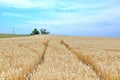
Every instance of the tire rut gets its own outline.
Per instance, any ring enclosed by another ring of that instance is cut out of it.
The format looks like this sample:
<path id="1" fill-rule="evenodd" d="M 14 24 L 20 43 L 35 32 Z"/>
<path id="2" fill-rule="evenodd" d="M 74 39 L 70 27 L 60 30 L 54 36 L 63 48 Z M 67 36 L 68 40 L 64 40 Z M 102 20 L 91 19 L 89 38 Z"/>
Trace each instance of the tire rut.
<path id="1" fill-rule="evenodd" d="M 38 63 L 38 64 L 35 65 L 33 69 L 33 70 L 32 69 L 25 80 L 31 80 L 31 78 L 32 72 L 37 69 L 38 65 L 42 65 L 44 62 L 44 57 L 48 47 L 49 40 L 47 40 L 46 43 L 42 43 L 45 45 L 45 50 L 44 48 L 43 54 L 40 59 Z M 34 49 L 33 49 L 28 46 L 19 44 L 20 47 L 23 47 L 28 49 L 33 52 L 37 54 L 38 52 Z"/>
<path id="2" fill-rule="evenodd" d="M 75 55 L 76 55 L 76 56 L 78 59 L 79 60 L 85 64 L 86 65 L 91 67 L 91 68 L 96 74 L 99 78 L 100 80 L 104 80 L 102 79 L 101 78 L 97 72 L 96 71 L 93 65 L 92 65 L 88 63 L 87 63 L 83 60 L 78 57 L 78 54 L 71 50 L 71 49 L 68 44 L 65 43 L 64 40 L 61 40 L 61 44 L 63 44 L 69 51 Z"/>
<path id="3" fill-rule="evenodd" d="M 39 64 L 42 65 L 44 62 L 44 57 L 46 53 L 48 46 L 49 41 L 48 39 L 47 43 L 44 43 L 45 47 L 45 49 L 42 56 L 40 62 L 39 60 Z"/>
<path id="4" fill-rule="evenodd" d="M 93 70 L 88 66 L 83 63 L 84 62 L 79 61 L 77 57 L 75 56 L 77 55 L 72 54 L 71 51 L 70 51 L 62 44 L 61 43 L 61 39 L 59 40 L 50 40 L 45 57 L 44 64 L 38 66 L 37 70 L 33 71 L 33 73 L 30 79 L 31 80 L 79 80 L 80 78 L 84 78 L 80 80 L 99 80 L 99 79 Z"/>

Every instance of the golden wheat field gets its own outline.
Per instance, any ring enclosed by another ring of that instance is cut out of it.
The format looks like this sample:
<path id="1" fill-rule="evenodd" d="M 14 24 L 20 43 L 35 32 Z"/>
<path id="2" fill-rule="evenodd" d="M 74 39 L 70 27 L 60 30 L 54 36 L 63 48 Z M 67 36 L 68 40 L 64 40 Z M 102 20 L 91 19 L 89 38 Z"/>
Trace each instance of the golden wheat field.
<path id="1" fill-rule="evenodd" d="M 0 41 L 0 80 L 120 80 L 120 38 L 108 38 L 88 37 L 76 37 L 60 36 L 42 35 L 38 35 L 36 36 L 23 37 L 11 38 L 1 38 Z"/>

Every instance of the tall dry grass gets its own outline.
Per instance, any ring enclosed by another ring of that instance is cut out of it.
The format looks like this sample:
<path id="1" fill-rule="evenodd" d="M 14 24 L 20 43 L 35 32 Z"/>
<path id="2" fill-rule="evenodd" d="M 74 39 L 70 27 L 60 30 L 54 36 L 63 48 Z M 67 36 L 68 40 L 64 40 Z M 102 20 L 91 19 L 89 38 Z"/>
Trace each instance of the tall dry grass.
<path id="1" fill-rule="evenodd" d="M 120 39 L 103 38 L 85 37 L 75 37 L 55 36 L 49 36 L 45 35 L 47 36 L 36 36 L 26 37 L 12 38 L 0 39 L 0 79 L 9 80 L 99 80 L 99 77 L 104 80 L 120 80 Z"/>
<path id="2" fill-rule="evenodd" d="M 68 46 L 69 49 L 76 54 L 79 59 L 88 64 L 92 65 L 97 73 L 101 78 L 101 79 L 108 80 L 120 80 L 120 39 L 111 39 L 99 38 L 101 39 L 97 38 L 82 38 L 80 39 L 73 40 L 68 39 L 64 40 L 65 45 Z"/>
<path id="3" fill-rule="evenodd" d="M 44 63 L 40 65 L 39 65 L 37 69 L 33 71 L 32 75 L 30 80 L 99 80 L 99 78 L 90 66 L 88 66 L 80 61 L 79 61 L 77 57 L 72 53 L 62 44 L 61 45 L 61 40 L 55 39 L 53 40 L 51 40 L 48 45 L 47 51 L 44 57 Z"/>
<path id="4" fill-rule="evenodd" d="M 46 40 L 38 38 L 34 38 L 30 37 L 28 38 L 16 38 L 6 39 L 2 39 L 0 42 L 0 79 L 9 80 L 25 80 L 26 78 L 34 68 L 39 62 L 42 55 L 44 53 L 45 47 L 44 43 L 46 43 Z"/>

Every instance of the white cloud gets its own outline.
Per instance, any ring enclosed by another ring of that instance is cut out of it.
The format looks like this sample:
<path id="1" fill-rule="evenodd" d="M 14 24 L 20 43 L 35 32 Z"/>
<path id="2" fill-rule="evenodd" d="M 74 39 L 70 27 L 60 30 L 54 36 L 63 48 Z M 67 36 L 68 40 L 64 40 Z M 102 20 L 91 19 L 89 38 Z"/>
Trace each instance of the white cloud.
<path id="1" fill-rule="evenodd" d="M 60 7 L 60 9 L 65 11 L 68 10 L 75 10 L 88 9 L 97 8 L 102 7 L 106 5 L 105 3 L 93 4 L 95 3 L 91 4 L 86 4 L 80 3 L 80 0 L 79 2 L 75 2 L 69 3 L 59 2 L 58 4 Z"/>
<path id="2" fill-rule="evenodd" d="M 111 5 L 111 2 L 114 2 L 112 1 L 108 1 L 110 2 L 108 5 L 107 2 L 108 4 L 107 0 L 105 3 L 93 4 L 95 3 L 91 4 L 86 4 L 88 3 L 84 4 L 79 2 L 81 1 L 66 1 L 66 2 L 58 0 L 43 0 L 37 1 L 31 0 L 33 1 L 29 0 L 0 0 L 0 5 L 7 6 L 7 7 L 22 8 L 34 8 L 36 7 L 45 9 L 49 9 L 53 8 L 51 9 L 57 8 L 65 11 L 68 10 L 80 10 L 81 8 L 85 9 L 83 8 L 98 8 L 105 7 L 105 8 L 106 9 L 95 11 L 94 15 L 90 15 L 84 14 L 86 15 L 81 15 L 81 12 L 64 12 L 66 13 L 58 12 L 55 13 L 51 12 L 47 14 L 49 14 L 53 17 L 57 18 L 56 19 L 46 20 L 46 21 L 41 19 L 40 21 L 39 19 L 26 21 L 27 23 L 34 24 L 44 24 L 53 25 L 68 24 L 72 24 L 89 23 L 104 22 L 104 21 L 107 22 L 111 21 L 113 22 L 117 22 L 116 18 L 117 19 L 120 19 L 120 15 L 119 17 L 120 11 L 119 12 L 120 6 L 113 6 L 115 5 L 111 6 L 108 6 L 109 4 Z M 13 16 L 17 17 L 30 18 L 30 17 L 25 15 L 13 13 L 6 12 L 2 14 L 5 16 Z M 86 11 L 83 11 L 83 13 L 86 13 Z M 105 5 L 106 6 L 108 7 L 106 8 Z M 44 14 L 43 16 L 45 16 Z"/>
<path id="3" fill-rule="evenodd" d="M 48 0 L 50 1 L 46 0 L 35 1 L 27 0 L 0 0 L 1 7 L 2 6 L 7 7 L 20 8 L 32 8 L 36 7 L 45 8 L 49 8 L 54 6 L 54 2 L 55 0 L 52 1 Z"/>
<path id="4" fill-rule="evenodd" d="M 27 0 L 0 0 L 0 3 L 2 6 L 9 7 L 22 8 L 33 7 L 33 4 Z"/>
<path id="5" fill-rule="evenodd" d="M 115 24 L 120 23 L 120 15 L 119 15 L 120 13 L 119 8 L 120 10 L 120 6 L 116 5 L 117 6 L 113 6 L 103 10 L 99 11 L 94 15 L 84 15 L 84 16 L 77 12 L 77 13 L 74 12 L 70 13 L 57 13 L 53 15 L 51 15 L 57 19 L 53 20 L 45 20 L 47 21 L 43 20 L 31 20 L 27 21 L 27 23 L 32 24 L 40 24 L 53 25 L 57 25 L 72 24 L 94 24 L 98 23 L 105 22 L 108 24 L 108 23 L 112 23 Z"/>
<path id="6" fill-rule="evenodd" d="M 84 24 L 89 23 L 93 23 L 91 20 L 90 22 L 91 18 L 92 17 L 84 17 L 86 16 L 83 17 L 79 16 L 75 16 L 75 15 L 71 17 L 67 17 L 68 15 L 63 14 L 65 15 L 63 16 L 67 16 L 66 17 L 62 17 L 54 20 L 33 20 L 25 21 L 30 24 L 34 24 L 41 25 L 39 24 L 48 25 L 65 25 L 70 24 L 68 25 L 73 24 L 81 24 L 82 22 L 82 24 L 86 23 Z"/>
<path id="7" fill-rule="evenodd" d="M 1 14 L 3 15 L 1 16 L 11 16 L 16 17 L 27 18 L 31 19 L 32 17 L 25 15 L 15 13 L 5 12 Z"/>
<path id="8" fill-rule="evenodd" d="M 94 4 L 84 4 L 80 2 L 82 1 L 76 1 L 78 0 L 73 1 L 69 1 L 55 0 L 0 0 L 0 5 L 6 7 L 21 8 L 36 8 L 36 7 L 45 9 L 49 9 L 53 8 L 51 9 L 58 8 L 62 10 L 69 10 L 74 9 L 89 8 L 94 8 L 102 6 L 100 5 L 104 5 L 106 5 L 102 3 L 102 4 L 101 3 L 97 4 L 92 3 Z"/>
<path id="9" fill-rule="evenodd" d="M 61 25 L 69 23 L 68 24 L 72 23 L 70 24 L 75 23 L 71 20 L 54 20 L 48 21 L 36 20 L 37 21 L 34 20 L 32 21 L 27 21 L 27 23 L 31 24 L 35 24 L 42 25 L 40 24 L 47 25 Z"/>
<path id="10" fill-rule="evenodd" d="M 120 23 L 120 5 L 116 5 L 116 6 L 109 7 L 109 8 L 98 12 L 93 18 L 94 18 L 94 21 L 99 22 L 99 21 L 103 21 L 113 23 Z"/>

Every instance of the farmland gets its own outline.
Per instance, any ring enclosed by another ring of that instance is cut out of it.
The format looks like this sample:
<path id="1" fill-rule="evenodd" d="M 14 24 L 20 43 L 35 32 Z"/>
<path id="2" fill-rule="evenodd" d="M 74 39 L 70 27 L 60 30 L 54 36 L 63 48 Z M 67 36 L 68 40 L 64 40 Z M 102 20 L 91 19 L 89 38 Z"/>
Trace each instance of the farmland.
<path id="1" fill-rule="evenodd" d="M 26 35 L 14 34 L 0 34 L 0 38 L 6 38 L 17 37 L 28 36 Z"/>
<path id="2" fill-rule="evenodd" d="M 0 41 L 0 80 L 120 80 L 120 38 L 107 38 L 87 37 L 78 37 L 58 36 L 42 35 L 38 35 L 36 36 L 23 37 L 11 38 L 5 38 L 7 39 L 1 38 Z"/>

